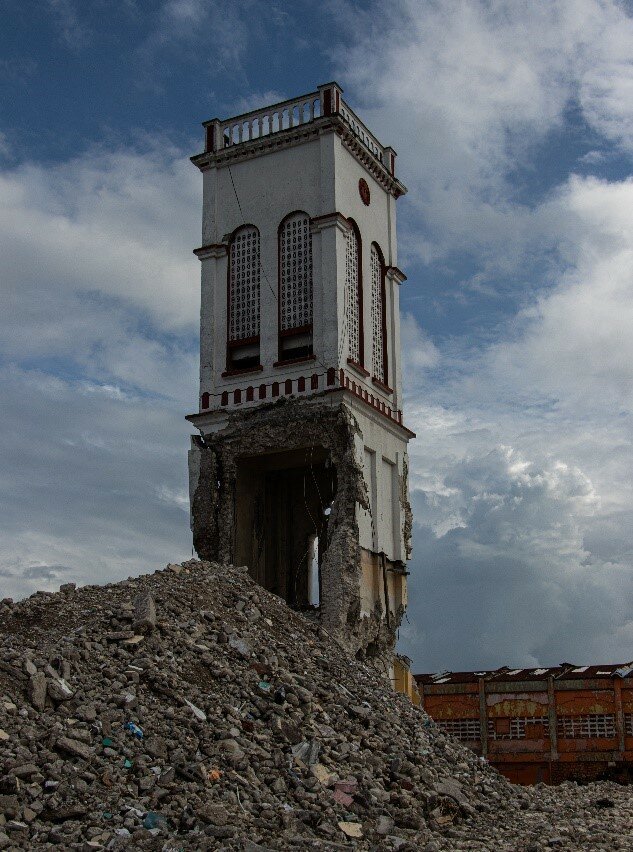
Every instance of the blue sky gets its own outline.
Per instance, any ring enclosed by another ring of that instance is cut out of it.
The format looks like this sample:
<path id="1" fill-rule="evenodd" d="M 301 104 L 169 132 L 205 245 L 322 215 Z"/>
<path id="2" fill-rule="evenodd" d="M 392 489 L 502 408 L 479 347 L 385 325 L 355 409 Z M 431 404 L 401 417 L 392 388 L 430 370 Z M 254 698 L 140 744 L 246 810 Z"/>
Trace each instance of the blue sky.
<path id="1" fill-rule="evenodd" d="M 401 290 L 407 420 L 418 436 L 409 449 L 415 526 L 408 621 L 401 631 L 401 645 L 419 670 L 633 659 L 633 334 L 633 9 L 630 3 L 590 0 L 539 3 L 397 0 L 393 4 L 180 0 L 152 2 L 3 1 L 0 47 L 0 591 L 17 597 L 73 579 L 83 583 L 119 579 L 190 555 L 186 486 L 187 426 L 182 415 L 195 407 L 199 268 L 190 250 L 200 242 L 200 176 L 187 160 L 203 146 L 200 122 L 312 90 L 332 78 L 379 138 L 399 151 L 398 172 L 410 191 L 399 203 L 400 264 L 410 279 Z"/>

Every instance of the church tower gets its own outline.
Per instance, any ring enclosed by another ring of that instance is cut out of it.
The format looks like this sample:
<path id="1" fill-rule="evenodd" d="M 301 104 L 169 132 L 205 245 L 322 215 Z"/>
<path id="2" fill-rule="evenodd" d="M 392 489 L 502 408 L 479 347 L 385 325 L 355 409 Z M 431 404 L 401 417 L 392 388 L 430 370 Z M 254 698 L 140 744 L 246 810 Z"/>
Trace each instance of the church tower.
<path id="1" fill-rule="evenodd" d="M 245 565 L 259 583 L 320 622 L 358 656 L 389 660 L 406 603 L 406 561 L 410 554 L 411 519 L 407 481 L 407 443 L 413 434 L 403 425 L 399 333 L 399 287 L 406 278 L 397 266 L 395 201 L 407 191 L 395 175 L 396 151 L 381 144 L 343 100 L 341 87 L 332 82 L 312 93 L 229 119 L 205 121 L 205 150 L 191 159 L 203 174 L 202 246 L 194 251 L 201 262 L 200 410 L 186 418 L 196 427 L 189 458 L 193 543 L 201 559 Z"/>

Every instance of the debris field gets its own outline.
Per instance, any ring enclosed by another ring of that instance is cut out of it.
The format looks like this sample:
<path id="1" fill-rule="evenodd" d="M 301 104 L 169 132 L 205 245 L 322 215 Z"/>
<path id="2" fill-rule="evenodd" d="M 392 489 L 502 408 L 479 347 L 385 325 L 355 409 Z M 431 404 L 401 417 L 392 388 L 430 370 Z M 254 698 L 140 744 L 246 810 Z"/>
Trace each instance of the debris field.
<path id="1" fill-rule="evenodd" d="M 0 602 L 0 850 L 68 849 L 235 850 L 424 850 L 596 850 L 633 849 L 633 814 L 631 789 L 610 783 L 523 788 L 513 786 L 461 744 L 443 735 L 424 712 L 393 691 L 383 672 L 349 656 L 327 631 L 254 583 L 244 569 L 193 560 L 121 583 L 77 589 L 70 583 L 54 594 L 38 592 L 23 602 Z"/>

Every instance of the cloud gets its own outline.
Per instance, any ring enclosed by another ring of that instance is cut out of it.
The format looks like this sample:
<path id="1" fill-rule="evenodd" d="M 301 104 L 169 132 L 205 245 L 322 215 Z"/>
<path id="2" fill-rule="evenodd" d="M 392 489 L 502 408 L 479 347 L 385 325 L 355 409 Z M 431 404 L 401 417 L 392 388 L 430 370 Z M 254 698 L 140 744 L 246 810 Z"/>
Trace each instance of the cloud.
<path id="1" fill-rule="evenodd" d="M 269 90 L 262 92 L 255 92 L 247 96 L 241 98 L 232 105 L 228 112 L 237 115 L 249 112 L 281 102 L 287 99 L 287 96 L 275 90 Z"/>
<path id="2" fill-rule="evenodd" d="M 431 262 L 458 250 L 476 256 L 492 278 L 501 270 L 517 267 L 545 235 L 534 232 L 531 201 L 518 192 L 520 171 L 527 169 L 521 180 L 533 186 L 540 165 L 533 157 L 548 158 L 548 140 L 564 132 L 570 107 L 578 106 L 581 118 L 610 142 L 630 151 L 633 140 L 631 101 L 624 96 L 630 84 L 633 53 L 633 22 L 621 5 L 609 1 L 577 0 L 544 4 L 429 2 L 399 1 L 386 21 L 374 5 L 360 15 L 351 5 L 336 6 L 353 47 L 337 52 L 337 73 L 351 90 L 351 97 L 381 139 L 397 141 L 399 173 L 410 187 L 407 222 L 403 232 L 405 256 Z"/>
<path id="3" fill-rule="evenodd" d="M 179 333 L 197 324 L 197 262 L 191 253 L 192 238 L 199 232 L 199 182 L 195 170 L 183 155 L 164 145 L 141 153 L 130 150 L 111 151 L 95 148 L 71 160 L 54 165 L 22 164 L 0 173 L 0 193 L 4 201 L 0 214 L 0 231 L 5 269 L 1 299 L 14 320 L 3 336 L 5 351 L 19 352 L 22 346 L 50 348 L 84 335 L 83 315 L 101 305 L 106 315 L 113 306 L 103 304 L 104 298 L 142 312 L 165 332 Z M 25 321 L 38 332 L 27 342 L 21 330 Z M 60 301 L 73 300 L 76 307 L 69 315 L 59 308 Z M 38 250 L 33 252 L 33 240 L 37 238 Z"/>
<path id="4" fill-rule="evenodd" d="M 42 586 L 54 588 L 62 565 L 69 580 L 81 582 L 120 578 L 145 571 L 190 554 L 190 535 L 182 504 L 187 485 L 186 456 L 190 429 L 182 417 L 196 405 L 199 265 L 190 254 L 199 234 L 199 189 L 195 171 L 181 153 L 164 145 L 160 151 L 94 150 L 55 166 L 26 163 L 1 170 L 0 252 L 3 259 L 3 284 L 0 295 L 0 388 L 4 415 L 0 424 L 0 594 L 21 597 Z"/>
<path id="5" fill-rule="evenodd" d="M 46 0 L 46 4 L 58 30 L 61 39 L 67 47 L 74 51 L 78 51 L 85 47 L 91 39 L 92 34 L 87 25 L 80 20 L 77 8 L 73 0 Z"/>
<path id="6" fill-rule="evenodd" d="M 242 60 L 249 41 L 249 32 L 257 18 L 248 15 L 249 8 L 258 4 L 249 0 L 245 3 L 225 2 L 218 0 L 164 0 L 157 11 L 145 41 L 139 46 L 139 54 L 147 66 L 146 84 L 155 84 L 156 79 L 168 74 L 168 64 L 156 65 L 154 60 L 157 55 L 173 55 L 177 53 L 180 60 L 184 58 L 200 63 L 199 51 L 204 43 L 210 44 L 213 49 L 207 53 L 206 61 L 213 72 L 229 71 L 233 74 L 242 73 Z"/>
<path id="7" fill-rule="evenodd" d="M 633 574 L 628 563 L 602 562 L 585 545 L 583 530 L 599 510 L 599 501 L 592 484 L 581 470 L 555 460 L 540 466 L 509 447 L 499 447 L 485 454 L 453 463 L 443 482 L 450 491 L 439 496 L 441 513 L 432 491 L 413 491 L 415 564 L 411 578 L 409 622 L 402 631 L 403 648 L 416 659 L 419 670 L 488 668 L 506 663 L 525 666 L 560 662 L 557 657 L 586 662 L 593 659 L 628 659 L 631 655 L 626 630 L 618 634 L 619 626 L 628 623 L 633 589 Z M 437 523 L 453 512 L 455 522 L 447 529 Z"/>
<path id="8" fill-rule="evenodd" d="M 401 316 L 401 341 L 403 370 L 405 377 L 404 381 L 414 380 L 419 373 L 436 366 L 439 360 L 439 351 L 432 341 L 419 325 L 413 314 L 404 312 Z"/>

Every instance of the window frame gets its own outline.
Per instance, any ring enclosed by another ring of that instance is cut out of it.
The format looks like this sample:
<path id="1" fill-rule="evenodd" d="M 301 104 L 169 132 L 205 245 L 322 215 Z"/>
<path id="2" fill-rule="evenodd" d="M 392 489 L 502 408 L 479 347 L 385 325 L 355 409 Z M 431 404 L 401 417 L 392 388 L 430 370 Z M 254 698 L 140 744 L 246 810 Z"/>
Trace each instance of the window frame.
<path id="1" fill-rule="evenodd" d="M 373 241 L 370 248 L 370 252 L 375 249 L 378 259 L 380 274 L 379 290 L 380 292 L 380 331 L 382 339 L 382 368 L 383 374 L 382 378 L 378 376 L 373 376 L 373 347 L 372 350 L 372 382 L 384 390 L 388 393 L 393 393 L 389 380 L 388 330 L 387 303 L 386 272 L 386 265 L 383 252 L 379 244 L 375 241 Z M 372 311 L 373 309 L 373 278 L 371 282 L 372 290 Z M 372 336 L 374 332 L 373 321 L 372 315 Z M 371 267 L 371 255 L 370 257 L 370 269 Z"/>
<path id="2" fill-rule="evenodd" d="M 232 258 L 232 248 L 240 232 L 250 228 L 256 232 L 258 240 L 259 286 L 259 307 L 258 326 L 261 332 L 261 234 L 259 228 L 250 221 L 235 228 L 231 234 L 228 242 L 226 280 L 226 370 L 223 376 L 225 376 L 262 369 L 261 364 L 261 349 L 259 349 L 257 357 L 258 361 L 257 365 L 241 368 L 234 365 L 232 361 L 232 352 L 237 349 L 248 346 L 260 346 L 260 333 L 247 338 L 232 340 L 230 334 L 231 323 L 232 299 L 231 277 L 233 269 Z"/>
<path id="3" fill-rule="evenodd" d="M 363 298 L 363 278 L 362 255 L 362 241 L 359 227 L 356 221 L 352 217 L 347 217 L 347 221 L 348 225 L 355 235 L 356 241 L 357 267 L 357 280 L 358 318 L 358 337 L 359 361 L 351 357 L 351 351 L 349 333 L 348 338 L 347 350 L 348 352 L 347 363 L 358 368 L 369 377 L 369 373 L 365 369 Z M 347 288 L 347 249 L 346 251 L 345 286 Z M 344 303 L 347 308 L 347 292 L 345 292 L 345 298 Z"/>
<path id="4" fill-rule="evenodd" d="M 278 225 L 277 234 L 278 264 L 277 311 L 277 329 L 278 333 L 277 360 L 274 366 L 284 366 L 297 361 L 314 360 L 314 310 L 315 306 L 314 293 L 314 270 L 312 248 L 312 218 L 305 210 L 297 209 L 287 214 Z M 282 252 L 282 234 L 287 222 L 295 216 L 302 216 L 308 219 L 308 232 L 310 255 L 311 296 L 312 300 L 311 310 L 312 316 L 312 322 L 304 325 L 289 329 L 282 329 L 282 277 L 283 273 L 281 260 Z M 309 334 L 311 339 L 309 346 L 312 352 L 306 355 L 295 357 L 284 357 L 283 340 L 289 338 Z"/>

